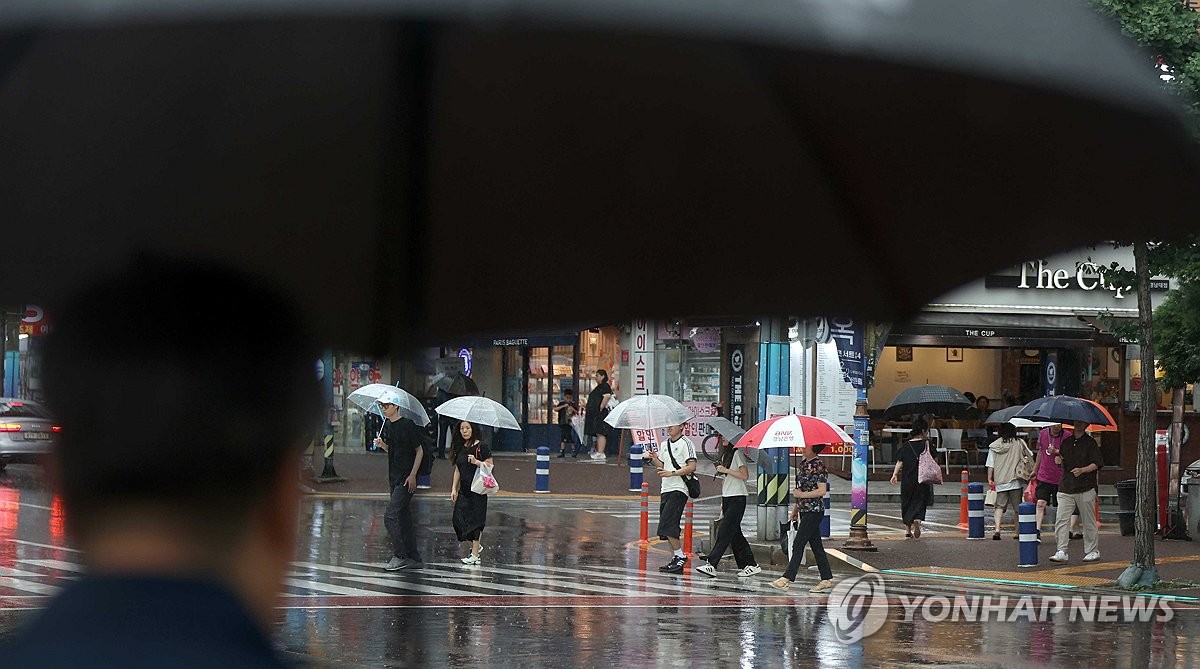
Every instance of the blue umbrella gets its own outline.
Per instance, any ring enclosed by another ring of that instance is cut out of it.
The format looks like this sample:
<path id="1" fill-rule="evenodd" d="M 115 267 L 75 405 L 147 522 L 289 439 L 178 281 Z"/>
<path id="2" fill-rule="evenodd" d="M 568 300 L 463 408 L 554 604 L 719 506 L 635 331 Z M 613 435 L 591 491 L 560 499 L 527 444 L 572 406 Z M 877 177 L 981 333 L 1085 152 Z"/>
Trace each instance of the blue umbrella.
<path id="1" fill-rule="evenodd" d="M 1031 401 L 1013 417 L 1024 418 L 1035 420 L 1067 423 L 1079 420 L 1091 424 L 1106 426 L 1112 424 L 1103 411 L 1093 404 L 1076 397 L 1066 396 L 1050 396 Z"/>

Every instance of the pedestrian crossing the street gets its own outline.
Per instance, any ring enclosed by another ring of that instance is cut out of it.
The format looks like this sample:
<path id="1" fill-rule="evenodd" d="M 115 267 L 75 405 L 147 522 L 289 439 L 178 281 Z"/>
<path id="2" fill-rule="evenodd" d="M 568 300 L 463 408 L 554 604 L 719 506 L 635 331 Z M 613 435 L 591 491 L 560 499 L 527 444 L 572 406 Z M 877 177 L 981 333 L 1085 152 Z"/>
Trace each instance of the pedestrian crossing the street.
<path id="1" fill-rule="evenodd" d="M 285 608 L 391 607 L 431 607 L 487 604 L 493 606 L 583 606 L 654 605 L 739 606 L 763 599 L 779 599 L 779 593 L 769 587 L 763 577 L 739 578 L 731 571 L 717 580 L 689 572 L 679 575 L 662 574 L 656 570 L 664 556 L 654 554 L 654 562 L 645 566 L 505 564 L 501 562 L 477 567 L 454 562 L 429 562 L 421 571 L 385 572 L 381 563 L 351 561 L 340 564 L 295 561 L 286 577 L 281 606 Z M 85 569 L 82 565 L 60 559 L 30 557 L 14 559 L 12 567 L 0 567 L 0 609 L 37 609 Z"/>

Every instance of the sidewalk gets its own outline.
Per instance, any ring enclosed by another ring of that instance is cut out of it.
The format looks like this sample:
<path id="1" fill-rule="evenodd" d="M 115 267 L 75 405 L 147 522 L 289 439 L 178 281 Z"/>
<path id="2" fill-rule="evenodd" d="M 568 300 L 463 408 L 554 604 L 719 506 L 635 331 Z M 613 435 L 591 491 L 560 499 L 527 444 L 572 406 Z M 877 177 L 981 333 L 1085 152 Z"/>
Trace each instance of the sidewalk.
<path id="1" fill-rule="evenodd" d="M 550 460 L 550 492 L 557 495 L 565 494 L 613 497 L 636 497 L 639 493 L 629 491 L 630 475 L 628 466 L 610 457 L 606 464 L 597 464 L 587 459 L 586 454 L 560 459 L 554 453 Z M 334 483 L 317 483 L 309 479 L 300 482 L 309 494 L 388 494 L 386 455 L 361 452 L 335 454 L 334 464 L 337 474 L 347 480 Z M 534 453 L 500 452 L 493 454 L 497 464 L 496 475 L 501 485 L 501 494 L 533 494 L 535 486 L 536 457 Z M 868 487 L 868 503 L 900 503 L 899 488 L 886 481 L 871 480 Z M 934 503 L 959 503 L 961 492 L 960 479 L 934 486 Z M 431 479 L 433 491 L 448 491 L 453 471 L 446 460 L 436 460 Z M 830 492 L 832 504 L 850 504 L 851 482 L 837 476 L 830 476 Z M 703 497 L 720 495 L 720 480 L 701 475 Z M 1100 502 L 1102 506 L 1116 506 L 1115 486 L 1100 485 Z M 659 480 L 652 466 L 644 466 L 642 479 L 650 484 L 650 493 L 657 496 Z M 751 471 L 750 490 L 756 490 L 756 482 Z"/>
<path id="2" fill-rule="evenodd" d="M 1101 485 L 1102 523 L 1100 542 L 1102 561 L 1082 564 L 1082 541 L 1070 541 L 1071 562 L 1062 565 L 1047 560 L 1054 551 L 1054 540 L 1049 528 L 1043 530 L 1044 543 L 1039 546 L 1039 566 L 1019 569 L 1019 545 L 1008 532 L 1001 541 L 967 541 L 965 532 L 947 524 L 936 528 L 918 540 L 893 538 L 876 534 L 870 537 L 878 550 L 874 552 L 842 551 L 845 535 L 836 535 L 824 541 L 835 572 L 847 575 L 873 569 L 900 576 L 989 582 L 1066 590 L 1115 588 L 1115 581 L 1133 556 L 1133 537 L 1121 537 L 1110 511 L 1116 506 L 1115 487 Z M 550 462 L 550 495 L 637 500 L 641 493 L 629 491 L 630 469 L 622 463 L 595 464 L 585 457 L 558 459 L 555 453 Z M 321 484 L 308 479 L 300 481 L 303 490 L 308 494 L 349 496 L 368 495 L 384 498 L 387 494 L 386 454 L 338 453 L 333 466 L 345 481 Z M 1160 579 L 1200 583 L 1200 541 L 1155 541 Z M 501 495 L 534 495 L 536 459 L 534 453 L 495 453 Z M 452 471 L 445 459 L 435 461 L 430 489 L 419 491 L 419 495 L 443 495 L 449 490 Z M 869 504 L 899 504 L 899 490 L 885 481 L 869 482 Z M 786 562 L 777 542 L 751 542 L 760 564 L 778 567 Z M 961 484 L 956 481 L 935 486 L 935 501 L 958 508 Z M 832 504 L 843 507 L 849 504 L 851 482 L 832 475 L 830 479 Z M 702 475 L 703 497 L 719 496 L 720 483 Z M 655 498 L 660 484 L 653 468 L 645 467 L 644 480 Z M 696 550 L 707 548 L 709 526 L 697 525 Z M 1161 591 L 1175 596 L 1200 597 L 1200 587 Z"/>

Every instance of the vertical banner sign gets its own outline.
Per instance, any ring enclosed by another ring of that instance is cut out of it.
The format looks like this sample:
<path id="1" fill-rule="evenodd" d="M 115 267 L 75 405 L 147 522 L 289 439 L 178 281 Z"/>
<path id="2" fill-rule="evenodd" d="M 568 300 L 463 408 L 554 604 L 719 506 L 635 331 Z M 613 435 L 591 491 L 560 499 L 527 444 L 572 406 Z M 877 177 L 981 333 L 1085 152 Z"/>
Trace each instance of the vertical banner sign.
<path id="1" fill-rule="evenodd" d="M 1058 350 L 1048 350 L 1045 356 L 1044 370 L 1044 396 L 1053 396 L 1057 394 L 1058 354 Z"/>
<path id="2" fill-rule="evenodd" d="M 646 319 L 638 319 L 633 321 L 632 328 L 632 345 L 633 350 L 631 358 L 633 389 L 633 394 L 646 394 L 652 392 L 653 386 L 653 347 L 654 343 L 650 333 L 652 324 Z"/>
<path id="3" fill-rule="evenodd" d="M 866 404 L 865 364 L 863 352 L 863 330 L 861 326 L 857 327 L 854 320 L 846 318 L 832 318 L 830 322 L 831 336 L 836 345 L 843 374 L 856 390 L 858 402 Z M 867 470 L 868 454 L 870 445 L 869 416 L 854 415 L 854 457 L 852 461 L 851 528 L 857 526 L 865 528 L 866 523 L 868 494 Z"/>
<path id="4" fill-rule="evenodd" d="M 730 344 L 728 348 L 729 390 L 728 404 L 729 410 L 728 419 L 736 425 L 744 428 L 743 418 L 744 410 L 744 344 Z"/>
<path id="5" fill-rule="evenodd" d="M 773 449 L 761 453 L 757 459 L 758 471 L 759 505 L 757 511 L 758 540 L 775 540 L 779 538 L 780 523 L 786 521 L 790 494 L 787 483 L 789 475 L 789 457 L 786 449 Z M 758 420 L 764 420 L 768 412 L 769 396 L 781 396 L 784 404 L 790 407 L 790 352 L 788 343 L 761 342 L 760 347 Z M 784 415 L 789 410 L 783 409 Z"/>

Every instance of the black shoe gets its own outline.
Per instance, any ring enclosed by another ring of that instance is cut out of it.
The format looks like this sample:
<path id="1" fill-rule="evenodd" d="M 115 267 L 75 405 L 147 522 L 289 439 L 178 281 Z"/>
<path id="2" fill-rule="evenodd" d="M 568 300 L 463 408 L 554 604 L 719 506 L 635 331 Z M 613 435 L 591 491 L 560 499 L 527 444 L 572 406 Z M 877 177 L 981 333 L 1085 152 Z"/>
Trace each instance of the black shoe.
<path id="1" fill-rule="evenodd" d="M 998 532 L 997 532 L 993 534 L 992 539 L 993 540 L 1000 540 L 1002 535 Z"/>
<path id="2" fill-rule="evenodd" d="M 660 568 L 660 571 L 667 573 L 679 574 L 683 573 L 686 562 L 686 558 L 678 557 L 676 556 L 666 565 Z"/>
<path id="3" fill-rule="evenodd" d="M 559 455 L 558 456 L 559 459 L 565 458 L 565 451 L 560 451 Z"/>
<path id="4" fill-rule="evenodd" d="M 1083 537 L 1082 533 L 1069 533 L 1069 539 L 1072 540 L 1081 540 Z"/>

